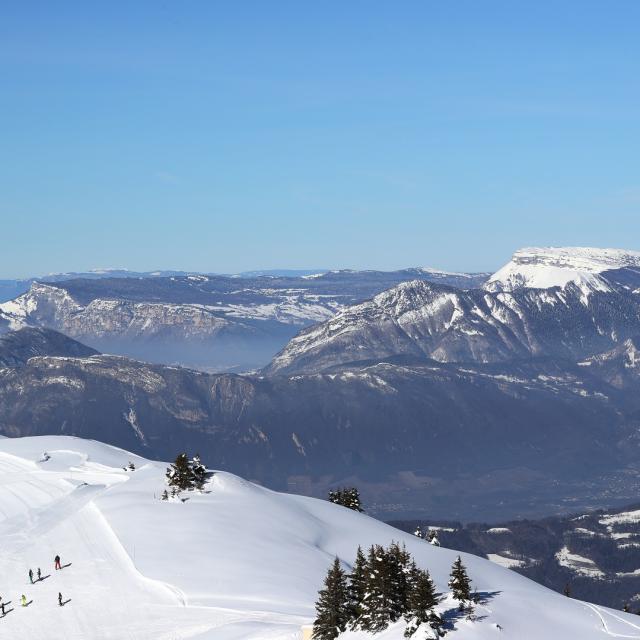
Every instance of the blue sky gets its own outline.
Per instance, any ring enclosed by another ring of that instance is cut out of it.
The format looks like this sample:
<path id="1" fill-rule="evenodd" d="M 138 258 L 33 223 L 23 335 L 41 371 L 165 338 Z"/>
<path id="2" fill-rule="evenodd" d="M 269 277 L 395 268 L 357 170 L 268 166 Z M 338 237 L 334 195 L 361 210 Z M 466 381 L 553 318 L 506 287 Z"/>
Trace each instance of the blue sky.
<path id="1" fill-rule="evenodd" d="M 0 278 L 97 267 L 164 268 L 225 272 L 274 267 L 391 268 L 420 265 L 463 270 L 488 270 L 499 267 L 517 247 L 532 245 L 591 245 L 640 249 L 640 3 L 635 1 L 435 2 L 233 2 L 199 1 L 25 2 L 3 3 L 0 25 L 0 207 L 1 225 Z"/>

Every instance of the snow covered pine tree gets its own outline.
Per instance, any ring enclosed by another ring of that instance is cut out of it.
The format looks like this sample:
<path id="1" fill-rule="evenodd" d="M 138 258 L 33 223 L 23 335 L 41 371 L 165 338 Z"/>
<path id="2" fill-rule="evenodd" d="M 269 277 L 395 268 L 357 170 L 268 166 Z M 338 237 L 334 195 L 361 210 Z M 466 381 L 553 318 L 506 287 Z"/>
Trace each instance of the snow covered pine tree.
<path id="1" fill-rule="evenodd" d="M 193 481 L 195 488 L 199 490 L 202 490 L 206 481 L 206 467 L 202 463 L 199 455 L 197 453 L 191 461 L 191 469 Z"/>
<path id="2" fill-rule="evenodd" d="M 373 545 L 368 552 L 366 568 L 365 599 L 361 604 L 360 629 L 375 633 L 385 630 L 389 624 L 398 620 L 406 612 L 407 588 L 403 567 L 408 565 L 408 554 L 396 545 L 392 545 L 387 551 L 381 545 Z M 405 558 L 402 553 L 406 554 L 407 561 L 405 565 Z"/>
<path id="3" fill-rule="evenodd" d="M 433 631 L 433 637 L 444 635 L 443 630 L 444 620 L 433 610 L 438 602 L 435 586 L 428 572 L 417 568 L 414 566 L 412 572 L 412 588 L 409 595 L 408 608 L 405 617 L 408 624 L 404 635 L 408 638 L 414 635 L 421 625 L 428 625 Z"/>
<path id="4" fill-rule="evenodd" d="M 324 581 L 324 588 L 320 591 L 316 605 L 316 618 L 314 622 L 312 636 L 313 640 L 333 640 L 346 629 L 349 618 L 349 608 L 346 576 L 340 565 L 338 558 L 336 557 Z"/>
<path id="5" fill-rule="evenodd" d="M 363 611 L 362 606 L 366 596 L 367 562 L 361 547 L 359 545 L 352 571 L 349 575 L 348 597 L 349 613 L 350 622 L 349 627 L 353 630 L 359 628 L 360 620 Z"/>
<path id="6" fill-rule="evenodd" d="M 329 491 L 328 500 L 333 503 L 346 507 L 359 512 L 363 512 L 358 489 L 354 486 L 349 488 L 341 488 Z"/>
<path id="7" fill-rule="evenodd" d="M 460 555 L 458 556 L 452 567 L 450 578 L 448 585 L 452 592 L 453 598 L 460 602 L 459 608 L 462 612 L 471 600 L 471 581 L 467 574 L 466 569 L 462 563 Z"/>
<path id="8" fill-rule="evenodd" d="M 169 486 L 174 487 L 179 490 L 185 490 L 193 488 L 194 484 L 192 470 L 186 453 L 180 453 L 176 458 L 174 462 L 167 470 L 166 476 Z"/>

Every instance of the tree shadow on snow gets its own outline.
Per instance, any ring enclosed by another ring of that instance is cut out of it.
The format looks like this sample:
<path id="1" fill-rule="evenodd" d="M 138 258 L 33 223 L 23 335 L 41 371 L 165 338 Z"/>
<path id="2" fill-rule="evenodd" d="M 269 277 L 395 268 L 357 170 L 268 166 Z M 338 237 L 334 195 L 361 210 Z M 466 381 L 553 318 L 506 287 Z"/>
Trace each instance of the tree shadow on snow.
<path id="1" fill-rule="evenodd" d="M 502 592 L 500 591 L 482 591 L 475 594 L 477 597 L 477 604 L 483 605 L 487 604 L 494 598 Z"/>
<path id="2" fill-rule="evenodd" d="M 469 611 L 465 609 L 460 610 L 459 606 L 454 608 L 451 608 L 443 612 L 442 617 L 444 621 L 444 628 L 448 630 L 455 630 L 455 625 L 457 621 L 465 619 L 469 616 Z M 470 614 L 473 621 L 479 621 L 485 619 L 487 615 L 478 614 L 475 608 L 478 605 L 485 605 L 490 602 L 493 598 L 501 593 L 500 591 L 485 591 L 474 594 L 475 600 L 472 604 L 474 605 L 474 611 Z"/>

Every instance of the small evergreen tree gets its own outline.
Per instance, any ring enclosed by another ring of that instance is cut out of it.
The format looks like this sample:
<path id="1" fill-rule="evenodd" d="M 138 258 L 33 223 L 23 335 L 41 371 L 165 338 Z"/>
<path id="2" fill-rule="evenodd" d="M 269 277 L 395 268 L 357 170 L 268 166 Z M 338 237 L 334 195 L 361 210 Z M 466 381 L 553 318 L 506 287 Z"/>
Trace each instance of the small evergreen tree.
<path id="1" fill-rule="evenodd" d="M 346 507 L 359 512 L 363 512 L 358 489 L 354 487 L 350 488 L 341 488 L 334 490 L 330 490 L 328 494 L 328 500 L 333 503 Z"/>
<path id="2" fill-rule="evenodd" d="M 376 633 L 386 629 L 389 624 L 398 620 L 406 610 L 406 602 L 408 595 L 408 579 L 409 565 L 407 552 L 396 545 L 392 545 L 387 551 L 381 545 L 375 545 L 370 548 L 367 556 L 365 590 L 365 598 L 361 605 L 360 628 L 368 632 Z"/>
<path id="3" fill-rule="evenodd" d="M 349 618 L 349 608 L 346 576 L 340 565 L 338 558 L 336 558 L 328 572 L 324 582 L 324 588 L 320 591 L 316 605 L 316 619 L 313 626 L 312 639 L 317 640 L 333 640 L 346 629 Z"/>
<path id="4" fill-rule="evenodd" d="M 162 494 L 161 498 L 163 501 L 167 501 L 169 497 L 169 495 L 166 489 L 165 489 Z"/>
<path id="5" fill-rule="evenodd" d="M 193 458 L 191 462 L 191 471 L 194 485 L 197 490 L 202 490 L 206 481 L 207 471 L 206 473 L 206 468 L 202 463 L 199 455 L 197 453 Z"/>
<path id="6" fill-rule="evenodd" d="M 462 611 L 465 607 L 465 603 L 469 601 L 471 597 L 471 582 L 467 574 L 466 569 L 463 564 L 460 556 L 458 556 L 452 567 L 450 578 L 448 585 L 452 592 L 453 598 L 460 602 L 460 610 Z"/>
<path id="7" fill-rule="evenodd" d="M 166 475 L 169 486 L 170 486 L 179 490 L 185 490 L 193 488 L 193 475 L 191 470 L 191 466 L 187 457 L 186 453 L 180 453 L 176 458 L 174 463 L 167 469 Z"/>
<path id="8" fill-rule="evenodd" d="M 360 498 L 358 489 L 356 487 L 352 487 L 345 490 L 345 502 L 344 506 L 358 512 L 363 512 Z"/>
<path id="9" fill-rule="evenodd" d="M 367 593 L 366 589 L 367 583 L 367 561 L 361 548 L 359 545 L 352 571 L 349 575 L 348 597 L 349 607 L 350 628 L 354 630 L 358 628 L 360 623 L 360 619 L 363 612 L 363 604 Z"/>
<path id="10" fill-rule="evenodd" d="M 128 465 L 128 469 L 131 471 L 134 471 L 136 469 L 135 465 L 131 460 Z"/>
<path id="11" fill-rule="evenodd" d="M 411 637 L 418 629 L 422 625 L 427 625 L 434 630 L 437 635 L 441 635 L 444 622 L 440 616 L 434 612 L 434 608 L 438 603 L 438 598 L 436 593 L 435 586 L 428 572 L 414 567 L 413 573 L 412 588 L 409 597 L 407 613 L 405 615 L 408 625 L 405 631 L 405 637 Z"/>
<path id="12" fill-rule="evenodd" d="M 564 588 L 563 592 L 566 597 L 571 597 L 570 583 L 566 583 Z"/>
<path id="13" fill-rule="evenodd" d="M 390 596 L 391 600 L 390 604 L 392 611 L 392 622 L 398 619 L 407 611 L 409 595 L 412 587 L 412 579 L 414 566 L 411 560 L 411 556 L 406 550 L 406 546 L 393 542 L 386 552 L 390 583 Z"/>

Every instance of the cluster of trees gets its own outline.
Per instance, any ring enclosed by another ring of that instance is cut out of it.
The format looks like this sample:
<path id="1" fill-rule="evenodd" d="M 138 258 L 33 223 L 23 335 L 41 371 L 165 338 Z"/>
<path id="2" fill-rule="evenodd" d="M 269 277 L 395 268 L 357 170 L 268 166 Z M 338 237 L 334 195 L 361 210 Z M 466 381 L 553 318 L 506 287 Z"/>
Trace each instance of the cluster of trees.
<path id="1" fill-rule="evenodd" d="M 428 527 L 423 530 L 419 525 L 414 532 L 414 535 L 429 542 L 431 544 L 435 546 L 440 546 L 440 542 L 437 535 L 437 531 Z"/>
<path id="2" fill-rule="evenodd" d="M 363 512 L 358 489 L 355 487 L 347 487 L 329 491 L 328 500 L 333 503 L 340 505 L 359 512 Z"/>
<path id="3" fill-rule="evenodd" d="M 180 491 L 197 489 L 202 490 L 207 478 L 206 466 L 202 463 L 200 458 L 197 454 L 190 460 L 186 453 L 180 453 L 167 470 L 166 475 L 168 485 L 171 487 L 171 496 L 177 495 Z M 165 489 L 162 496 L 162 500 L 167 500 L 169 496 L 169 492 Z"/>
<path id="4" fill-rule="evenodd" d="M 313 640 L 333 640 L 348 629 L 377 633 L 386 629 L 388 625 L 403 618 L 406 623 L 405 637 L 410 638 L 421 628 L 428 630 L 436 637 L 444 636 L 444 619 L 434 610 L 440 600 L 429 572 L 419 568 L 404 547 L 393 542 L 388 548 L 377 545 L 372 546 L 366 556 L 359 547 L 352 571 L 347 575 L 336 557 L 328 572 L 316 603 L 316 617 L 313 630 Z M 459 556 L 452 567 L 449 583 L 453 598 L 459 601 L 459 608 L 471 617 L 473 613 L 471 582 Z"/>

